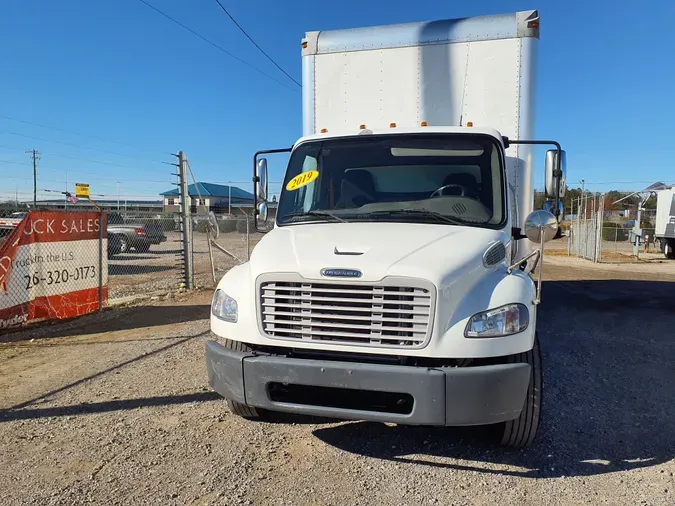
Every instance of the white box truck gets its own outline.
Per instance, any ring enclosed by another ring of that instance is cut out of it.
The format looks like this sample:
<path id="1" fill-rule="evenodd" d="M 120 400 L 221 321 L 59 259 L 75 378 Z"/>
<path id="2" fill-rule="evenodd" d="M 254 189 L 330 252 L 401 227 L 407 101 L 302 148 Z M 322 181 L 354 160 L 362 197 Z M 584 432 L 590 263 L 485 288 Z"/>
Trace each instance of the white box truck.
<path id="1" fill-rule="evenodd" d="M 533 149 L 536 144 L 551 145 L 545 159 L 546 189 L 555 212 L 565 191 L 565 158 L 558 142 L 533 140 L 539 21 L 537 10 L 501 15 L 309 33 L 302 41 L 303 135 L 292 148 L 261 151 L 254 155 L 255 225 L 262 228 L 268 217 L 268 153 L 291 152 L 273 226 L 254 249 L 249 261 L 226 272 L 215 291 L 211 311 L 212 338 L 206 344 L 206 363 L 211 387 L 225 398 L 233 414 L 256 419 L 275 411 L 402 424 L 445 426 L 482 425 L 504 445 L 519 447 L 531 443 L 539 425 L 542 389 L 542 366 L 536 329 L 541 278 L 534 280 L 545 242 L 557 232 L 557 216 L 546 210 L 533 211 Z"/>
<path id="2" fill-rule="evenodd" d="M 659 243 L 660 248 L 667 259 L 675 259 L 675 188 L 671 188 L 661 190 L 657 192 L 657 203 L 655 229 L 655 238 Z"/>

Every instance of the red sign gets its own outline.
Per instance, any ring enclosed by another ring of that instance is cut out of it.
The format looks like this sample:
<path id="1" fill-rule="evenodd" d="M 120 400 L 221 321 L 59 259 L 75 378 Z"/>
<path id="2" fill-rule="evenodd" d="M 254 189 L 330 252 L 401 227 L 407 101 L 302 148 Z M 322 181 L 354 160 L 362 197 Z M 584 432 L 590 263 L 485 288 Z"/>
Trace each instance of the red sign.
<path id="1" fill-rule="evenodd" d="M 92 312 L 99 308 L 99 291 L 104 303 L 107 299 L 107 239 L 105 215 L 93 212 L 29 212 L 0 245 L 0 329 L 24 324 L 40 320 L 69 318 Z M 103 230 L 103 240 L 99 243 L 101 226 Z"/>

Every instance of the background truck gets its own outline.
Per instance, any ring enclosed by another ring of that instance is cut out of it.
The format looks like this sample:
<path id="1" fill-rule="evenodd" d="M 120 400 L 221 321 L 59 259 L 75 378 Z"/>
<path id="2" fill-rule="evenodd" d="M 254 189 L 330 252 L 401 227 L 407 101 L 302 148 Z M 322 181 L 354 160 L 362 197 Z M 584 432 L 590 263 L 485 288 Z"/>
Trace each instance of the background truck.
<path id="1" fill-rule="evenodd" d="M 253 250 L 250 261 L 231 269 L 221 280 L 213 297 L 210 320 L 213 337 L 206 345 L 206 364 L 211 387 L 226 398 L 231 411 L 246 418 L 263 417 L 271 411 L 418 425 L 483 425 L 502 444 L 517 447 L 533 442 L 541 413 L 542 365 L 536 328 L 541 283 L 531 276 L 543 253 L 543 243 L 554 236 L 558 227 L 556 216 L 547 210 L 534 211 L 534 146 L 549 145 L 545 160 L 546 192 L 557 215 L 565 189 L 565 158 L 558 142 L 533 140 L 539 23 L 537 10 L 509 14 L 409 24 L 307 33 L 302 42 L 303 82 L 303 137 L 291 148 L 261 151 L 254 156 L 255 225 L 260 229 L 267 220 L 268 172 L 265 154 L 290 153 L 274 226 Z"/>
<path id="2" fill-rule="evenodd" d="M 671 259 L 675 259 L 675 188 L 661 190 L 657 192 L 657 204 L 655 228 L 655 239 L 659 241 L 659 245 L 666 258 Z"/>

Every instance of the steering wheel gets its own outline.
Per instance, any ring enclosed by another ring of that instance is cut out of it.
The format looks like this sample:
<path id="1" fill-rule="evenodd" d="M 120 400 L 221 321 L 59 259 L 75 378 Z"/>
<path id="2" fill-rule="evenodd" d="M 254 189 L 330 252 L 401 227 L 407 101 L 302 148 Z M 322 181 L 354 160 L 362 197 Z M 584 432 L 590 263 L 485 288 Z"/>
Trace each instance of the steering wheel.
<path id="1" fill-rule="evenodd" d="M 460 195 L 463 196 L 467 196 L 468 191 L 467 188 L 461 185 L 457 184 L 449 184 L 441 187 L 435 190 L 429 197 L 430 198 L 434 198 L 438 193 L 438 197 L 442 195 L 444 190 L 450 188 L 459 188 L 461 192 Z"/>

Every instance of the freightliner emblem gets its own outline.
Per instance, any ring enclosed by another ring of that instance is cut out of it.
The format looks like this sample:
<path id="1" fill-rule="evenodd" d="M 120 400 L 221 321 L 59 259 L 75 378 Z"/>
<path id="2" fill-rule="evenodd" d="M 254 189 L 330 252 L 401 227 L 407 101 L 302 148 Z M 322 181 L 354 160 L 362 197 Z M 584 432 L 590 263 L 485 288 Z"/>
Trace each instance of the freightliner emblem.
<path id="1" fill-rule="evenodd" d="M 359 278 L 362 276 L 362 272 L 359 270 L 351 269 L 329 268 L 325 268 L 321 270 L 321 275 L 327 277 L 355 278 Z"/>

